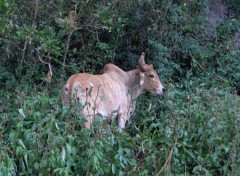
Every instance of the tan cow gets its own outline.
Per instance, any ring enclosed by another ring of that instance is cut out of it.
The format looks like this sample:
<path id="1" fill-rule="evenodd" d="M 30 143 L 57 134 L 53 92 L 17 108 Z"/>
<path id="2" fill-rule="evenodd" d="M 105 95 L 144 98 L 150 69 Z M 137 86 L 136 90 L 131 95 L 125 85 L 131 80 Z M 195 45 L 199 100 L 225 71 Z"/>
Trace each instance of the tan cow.
<path id="1" fill-rule="evenodd" d="M 98 114 L 105 118 L 112 118 L 112 112 L 117 112 L 118 120 L 118 125 L 121 129 L 125 128 L 126 121 L 130 118 L 131 113 L 135 110 L 135 101 L 138 96 L 146 92 L 151 92 L 155 94 L 160 95 L 164 93 L 164 88 L 161 83 L 157 74 L 152 65 L 145 64 L 144 57 L 145 59 L 145 55 L 143 52 L 139 60 L 139 65 L 137 69 L 126 72 L 121 69 L 113 64 L 109 64 L 105 65 L 104 69 L 104 73 L 100 75 L 95 75 L 83 73 L 72 75 L 64 86 L 63 90 L 70 100 L 75 95 L 77 99 L 83 106 L 82 114 L 86 120 L 84 127 L 91 128 L 95 115 Z"/>

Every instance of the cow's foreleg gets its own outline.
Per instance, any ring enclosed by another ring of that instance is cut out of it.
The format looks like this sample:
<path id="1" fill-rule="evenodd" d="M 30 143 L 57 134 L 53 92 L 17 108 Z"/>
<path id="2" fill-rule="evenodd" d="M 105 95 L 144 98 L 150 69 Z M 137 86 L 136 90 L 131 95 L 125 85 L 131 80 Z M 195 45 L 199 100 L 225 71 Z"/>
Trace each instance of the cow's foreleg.
<path id="1" fill-rule="evenodd" d="M 84 123 L 84 127 L 90 129 L 91 129 L 92 123 L 91 119 L 89 117 L 84 119 L 86 120 Z"/>
<path id="2" fill-rule="evenodd" d="M 123 128 L 124 129 L 126 125 L 127 119 L 127 115 L 125 115 L 121 113 L 119 113 L 118 116 L 118 124 L 119 130 L 121 133 Z"/>
<path id="3" fill-rule="evenodd" d="M 83 119 L 84 117 L 85 122 L 84 123 L 84 127 L 89 128 L 87 129 L 91 129 L 93 124 L 94 117 L 93 112 L 89 112 L 86 107 L 85 107 L 82 112 L 82 114 L 81 112 Z"/>

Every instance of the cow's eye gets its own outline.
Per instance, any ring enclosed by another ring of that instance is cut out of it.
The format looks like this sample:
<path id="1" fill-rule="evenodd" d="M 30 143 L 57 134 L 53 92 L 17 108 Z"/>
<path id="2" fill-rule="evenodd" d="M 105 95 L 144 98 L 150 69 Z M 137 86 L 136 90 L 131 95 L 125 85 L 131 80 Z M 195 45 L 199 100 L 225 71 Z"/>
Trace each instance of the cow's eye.
<path id="1" fill-rule="evenodd" d="M 152 74 L 149 75 L 150 78 L 154 78 L 154 75 Z"/>

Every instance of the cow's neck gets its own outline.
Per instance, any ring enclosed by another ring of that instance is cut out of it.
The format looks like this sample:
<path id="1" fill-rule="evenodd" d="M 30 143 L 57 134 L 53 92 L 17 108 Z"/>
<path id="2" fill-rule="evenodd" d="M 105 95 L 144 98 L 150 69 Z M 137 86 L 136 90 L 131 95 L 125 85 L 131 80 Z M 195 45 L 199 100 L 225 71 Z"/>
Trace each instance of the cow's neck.
<path id="1" fill-rule="evenodd" d="M 133 100 L 137 98 L 137 97 L 145 92 L 141 86 L 140 85 L 140 78 L 138 69 L 134 69 L 136 70 L 128 71 L 127 73 L 129 78 L 128 83 L 129 90 Z"/>

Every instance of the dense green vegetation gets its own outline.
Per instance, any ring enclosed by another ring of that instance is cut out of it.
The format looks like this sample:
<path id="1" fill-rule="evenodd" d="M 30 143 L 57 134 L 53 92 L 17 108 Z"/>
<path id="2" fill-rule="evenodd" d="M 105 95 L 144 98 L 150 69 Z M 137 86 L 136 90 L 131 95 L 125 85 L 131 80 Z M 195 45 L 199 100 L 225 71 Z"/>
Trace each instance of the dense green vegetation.
<path id="1" fill-rule="evenodd" d="M 233 37 L 235 32 L 240 32 L 240 22 L 237 17 L 240 11 L 239 0 L 227 0 L 228 8 L 237 16 L 224 19 L 215 27 L 206 19 L 206 12 L 210 7 L 206 0 L 154 0 L 95 1 L 91 0 L 27 0 L 23 1 L 5 0 L 0 0 L 0 134 L 0 175 L 157 175 L 238 175 L 240 171 L 240 105 L 239 101 L 240 87 L 240 52 Z M 148 94 L 138 99 L 137 110 L 123 133 L 118 133 L 116 122 L 99 122 L 91 132 L 90 137 L 87 129 L 82 128 L 83 121 L 80 115 L 78 107 L 69 108 L 62 105 L 62 95 L 60 90 L 70 75 L 78 72 L 101 73 L 104 65 L 109 62 L 114 63 L 126 71 L 135 68 L 139 55 L 143 50 L 147 54 L 146 62 L 153 64 L 168 91 L 163 97 L 156 97 Z"/>

